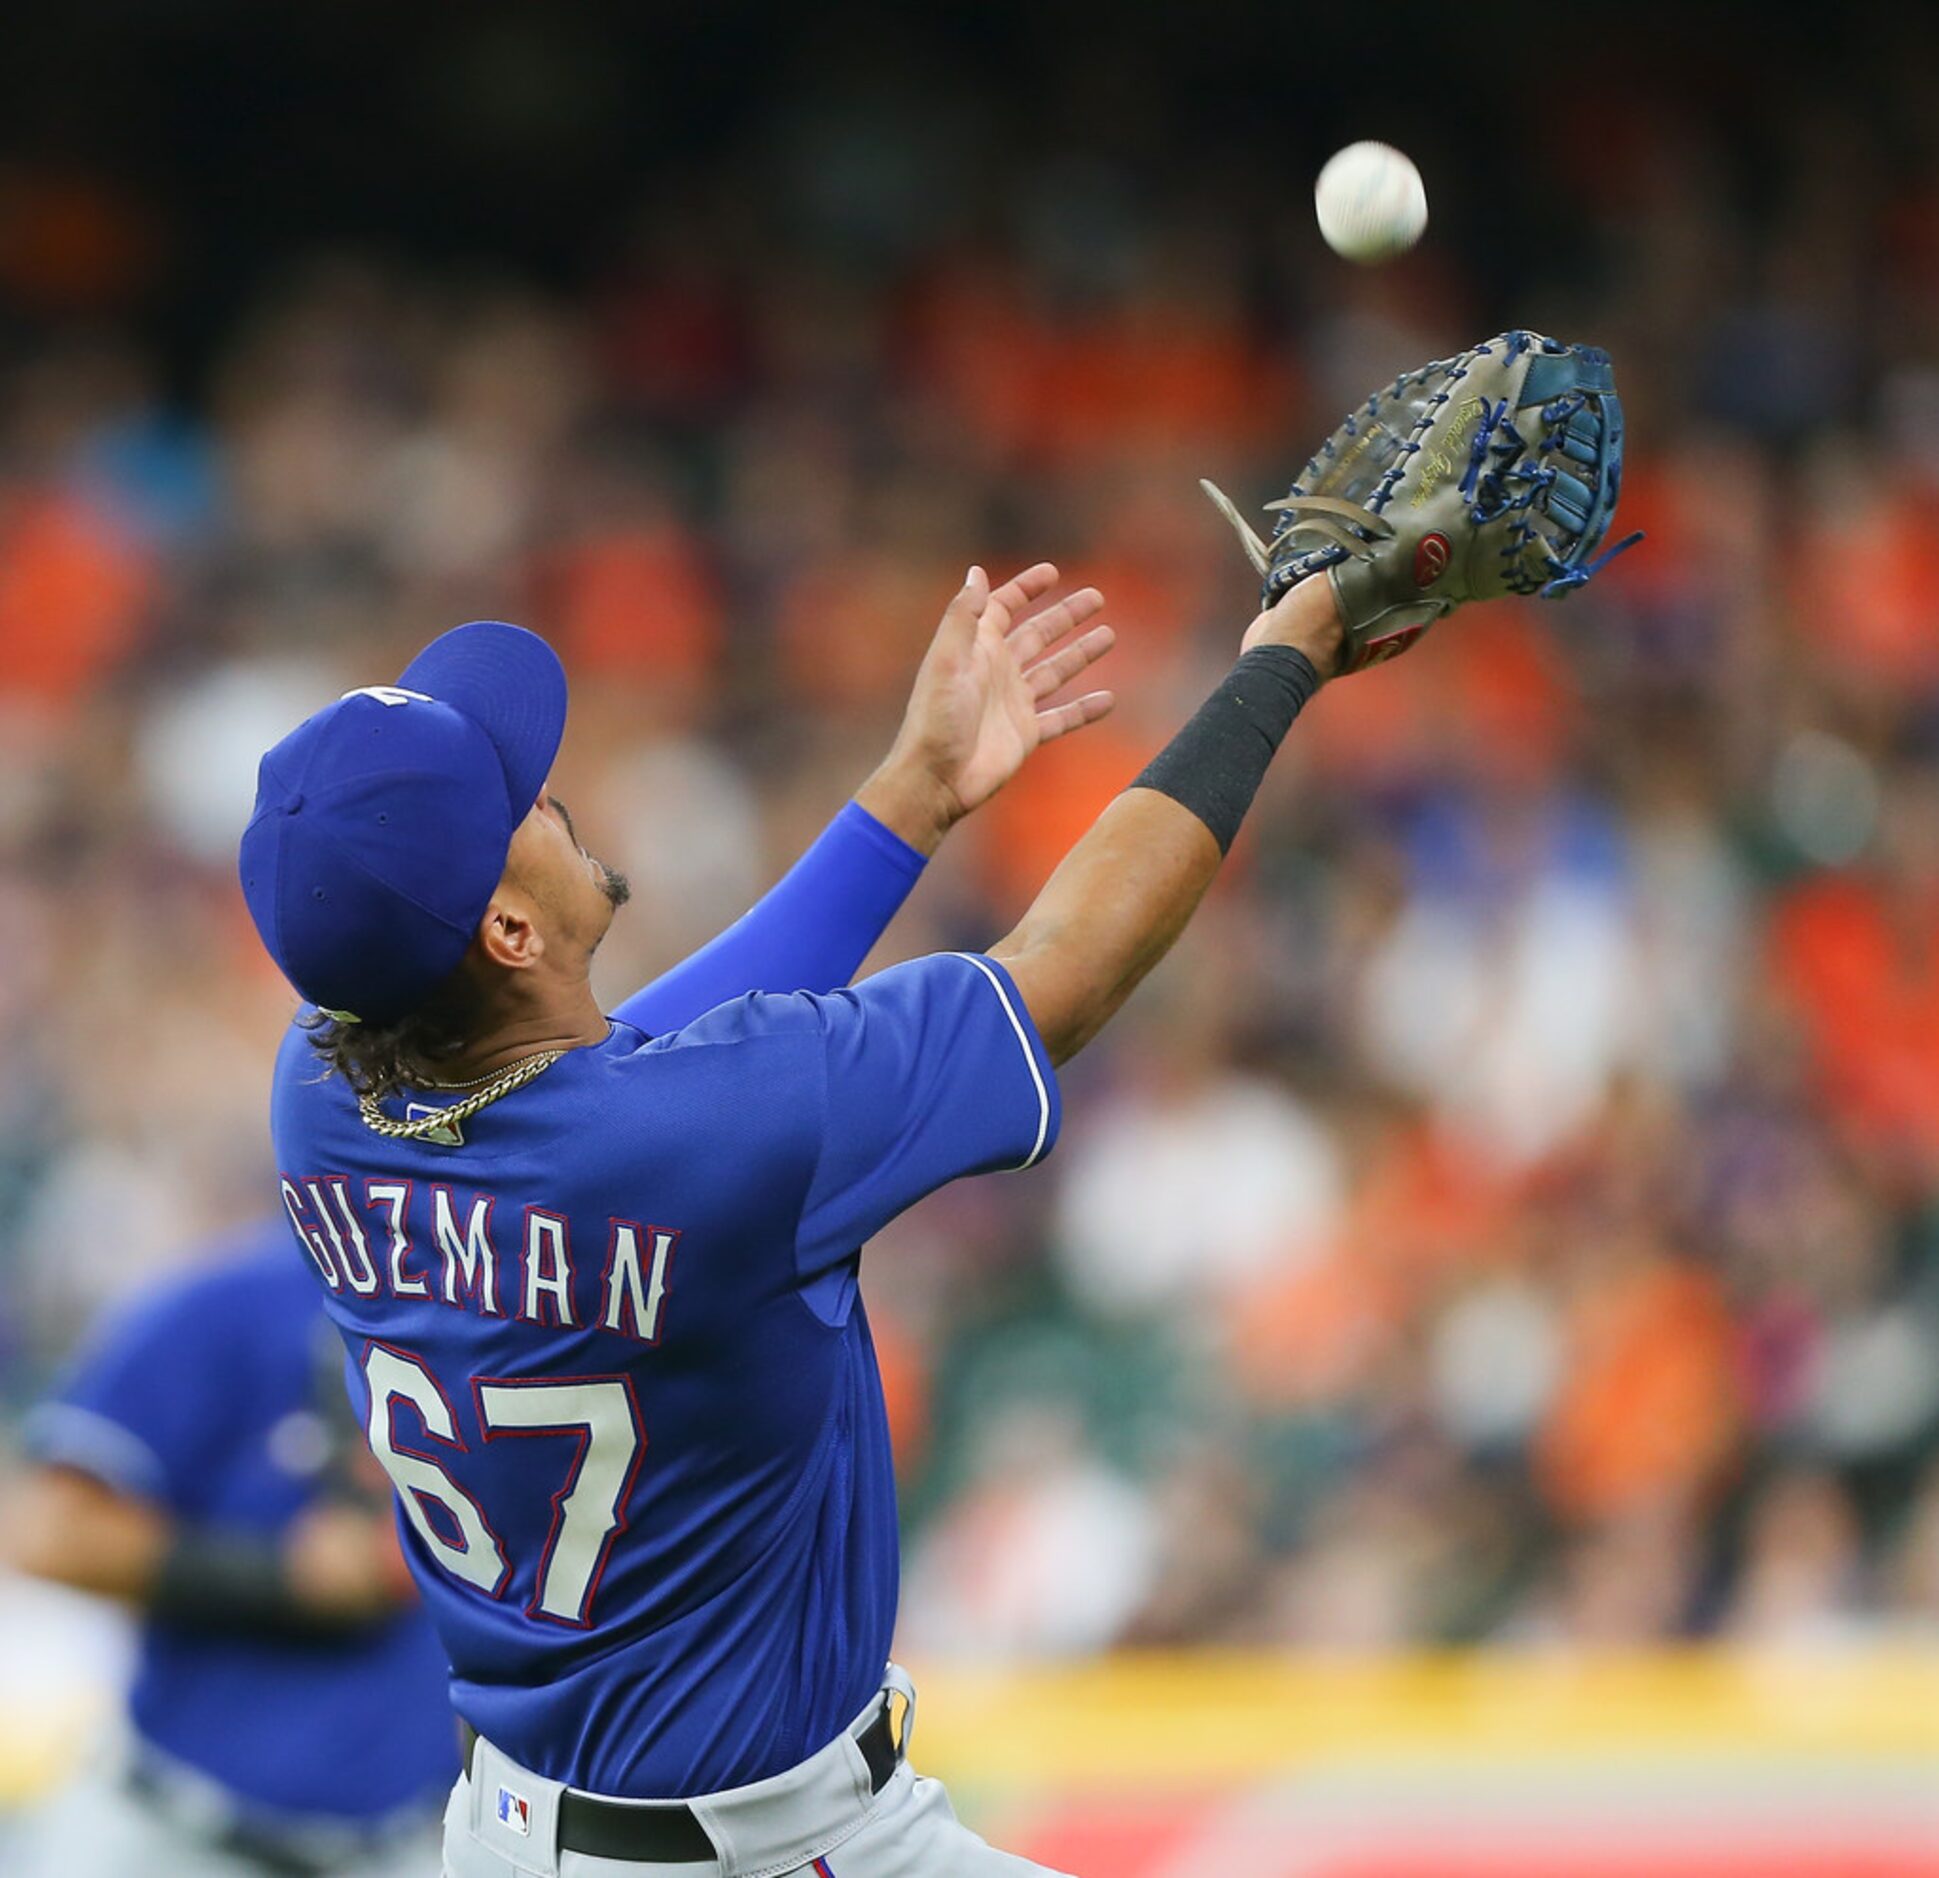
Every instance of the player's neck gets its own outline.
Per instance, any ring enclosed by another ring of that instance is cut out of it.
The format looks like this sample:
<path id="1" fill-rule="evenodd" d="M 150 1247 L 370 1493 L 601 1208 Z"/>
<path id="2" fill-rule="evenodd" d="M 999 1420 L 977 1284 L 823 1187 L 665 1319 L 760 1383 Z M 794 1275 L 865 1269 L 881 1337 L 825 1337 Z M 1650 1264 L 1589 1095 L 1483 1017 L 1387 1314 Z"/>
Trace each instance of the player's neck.
<path id="1" fill-rule="evenodd" d="M 440 1082 L 466 1081 L 491 1074 L 515 1062 L 546 1051 L 564 1051 L 603 1043 L 611 1030 L 586 978 L 537 986 L 526 982 L 506 987 L 504 995 L 486 1005 L 475 1038 L 460 1055 L 439 1060 L 433 1080 Z"/>

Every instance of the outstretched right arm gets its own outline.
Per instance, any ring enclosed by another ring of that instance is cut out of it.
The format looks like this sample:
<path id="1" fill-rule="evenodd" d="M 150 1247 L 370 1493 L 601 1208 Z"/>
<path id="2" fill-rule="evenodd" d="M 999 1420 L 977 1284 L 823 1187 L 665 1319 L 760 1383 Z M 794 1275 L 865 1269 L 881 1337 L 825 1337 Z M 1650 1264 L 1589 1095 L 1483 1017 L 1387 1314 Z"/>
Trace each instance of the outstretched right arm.
<path id="1" fill-rule="evenodd" d="M 1337 669 L 1343 634 L 1330 582 L 1316 578 L 1294 588 L 1247 630 L 1240 665 L 1140 780 L 1112 803 L 1063 860 L 1018 926 L 989 952 L 1007 967 L 1051 1059 L 1061 1064 L 1092 1039 L 1179 936 L 1205 893 L 1281 737 L 1311 690 Z"/>
<path id="2" fill-rule="evenodd" d="M 1276 746 L 1302 702 L 1336 664 L 1342 636 L 1327 582 L 1304 585 L 1252 625 L 1239 666 L 1175 740 L 1072 850 L 1015 931 L 987 955 L 937 954 L 880 973 L 853 989 L 813 998 L 757 1000 L 716 1013 L 691 1034 L 693 1043 L 737 1043 L 749 1032 L 809 1035 L 808 1082 L 770 1110 L 807 1135 L 808 1176 L 795 1244 L 796 1275 L 810 1285 L 847 1273 L 857 1247 L 922 1196 L 965 1174 L 1035 1165 L 1055 1142 L 1061 1111 L 1054 1066 L 1092 1037 L 1178 936 L 1210 882 Z M 1008 659 L 1001 607 L 987 606 L 956 650 L 998 668 Z"/>
<path id="3" fill-rule="evenodd" d="M 793 1038 L 801 1085 L 765 1109 L 796 1134 L 808 1172 L 794 1246 L 795 1275 L 805 1285 L 835 1287 L 817 1308 L 841 1308 L 857 1247 L 922 1196 L 963 1174 L 1035 1165 L 1055 1142 L 1061 1112 L 1054 1066 L 1089 1040 L 1176 939 L 1211 881 L 1279 741 L 1306 697 L 1337 666 L 1342 632 L 1327 582 L 1298 587 L 1248 630 L 1240 665 L 1181 733 L 1069 853 L 1016 930 L 986 956 L 936 953 L 824 996 L 748 1000 L 712 1013 L 687 1034 L 688 1045 L 738 1045 L 753 1037 Z M 1034 692 L 1029 675 L 1042 648 L 1015 632 L 1003 606 L 974 573 L 937 642 L 949 673 L 987 672 L 964 696 L 1010 700 L 992 717 L 1014 728 L 1053 687 Z M 1015 763 L 990 765 L 956 793 L 965 806 L 983 798 Z M 1101 701 L 1064 706 L 1069 728 L 1101 715 Z"/>

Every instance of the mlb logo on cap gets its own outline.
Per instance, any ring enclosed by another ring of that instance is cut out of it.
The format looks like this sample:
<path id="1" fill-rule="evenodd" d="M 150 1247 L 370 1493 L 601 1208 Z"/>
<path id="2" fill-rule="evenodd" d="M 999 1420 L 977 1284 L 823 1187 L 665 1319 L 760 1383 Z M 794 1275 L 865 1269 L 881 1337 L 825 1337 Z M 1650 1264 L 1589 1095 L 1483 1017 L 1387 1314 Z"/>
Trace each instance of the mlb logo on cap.
<path id="1" fill-rule="evenodd" d="M 528 1799 L 501 1785 L 497 1792 L 497 1815 L 500 1823 L 519 1836 L 529 1836 L 531 1828 L 531 1805 Z"/>

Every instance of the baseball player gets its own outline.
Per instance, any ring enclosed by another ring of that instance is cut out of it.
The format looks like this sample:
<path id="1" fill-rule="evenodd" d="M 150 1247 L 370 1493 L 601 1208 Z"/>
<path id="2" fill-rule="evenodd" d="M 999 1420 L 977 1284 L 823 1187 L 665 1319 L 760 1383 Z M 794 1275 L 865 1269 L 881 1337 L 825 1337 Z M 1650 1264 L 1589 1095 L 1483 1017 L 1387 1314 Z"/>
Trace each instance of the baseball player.
<path id="1" fill-rule="evenodd" d="M 440 1868 L 436 1819 L 458 1769 L 443 1650 L 410 1588 L 397 1547 L 390 1488 L 347 1409 L 341 1348 L 307 1267 L 293 1258 L 281 1217 L 210 1249 L 205 1268 L 136 1299 L 105 1325 L 25 1431 L 31 1466 L 0 1521 L 12 1564 L 62 1583 L 128 1600 L 144 1613 L 128 1738 L 110 1766 L 92 1771 L 56 1799 L 7 1868 L 25 1878 L 169 1878 L 302 1872 L 428 1878 Z M 925 860 L 858 803 L 848 804 L 784 879 L 732 928 L 637 995 L 640 1020 L 671 1029 L 748 990 L 844 985 L 904 902 Z M 863 794 L 894 813 L 884 780 Z"/>
<path id="2" fill-rule="evenodd" d="M 126 1735 L 110 1763 L 90 1770 L 33 1822 L 8 1870 L 27 1878 L 200 1878 L 205 1874 L 334 1873 L 356 1878 L 425 1878 L 438 1870 L 436 1814 L 455 1771 L 443 1650 L 398 1557 L 388 1491 L 344 1405 L 340 1344 L 322 1316 L 314 1283 L 290 1254 L 286 1224 L 277 1218 L 213 1249 L 211 1265 L 132 1300 L 96 1332 L 54 1398 L 31 1414 L 24 1433 L 32 1465 L 6 1507 L 4 1550 L 17 1568 L 133 1604 L 142 1622 Z"/>
<path id="3" fill-rule="evenodd" d="M 310 1007 L 282 1044 L 271 1107 L 283 1202 L 343 1337 L 373 1450 L 399 1488 L 408 1560 L 450 1656 L 467 1763 L 446 1810 L 445 1857 L 453 1878 L 720 1872 L 731 1878 L 964 1878 L 1037 1869 L 985 1846 L 907 1762 L 915 1695 L 889 1658 L 898 1578 L 894 1490 L 881 1388 L 857 1283 L 860 1245 L 918 1198 L 959 1175 L 1034 1166 L 1058 1133 L 1057 1065 L 1090 1040 L 1185 927 L 1296 715 L 1327 676 L 1393 656 L 1470 594 L 1579 586 L 1615 501 L 1621 430 L 1603 356 L 1518 334 L 1402 380 L 1346 424 L 1330 489 L 1316 459 L 1259 554 L 1267 599 L 1227 680 L 1066 857 L 1015 930 L 985 953 L 928 956 L 831 995 L 749 995 L 658 1035 L 633 1003 L 601 1012 L 588 973 L 624 884 L 580 845 L 547 780 L 565 728 L 566 677 L 543 640 L 493 621 L 446 633 L 390 684 L 347 694 L 266 753 L 239 870 L 258 933 Z M 888 767 L 917 777 L 887 825 L 921 851 L 1004 782 L 1036 743 L 1101 717 L 1109 694 L 1048 702 L 1104 650 L 1092 592 L 1028 613 L 1056 578 L 1044 565 L 993 591 L 976 568 L 949 605 L 916 684 L 925 732 Z"/>

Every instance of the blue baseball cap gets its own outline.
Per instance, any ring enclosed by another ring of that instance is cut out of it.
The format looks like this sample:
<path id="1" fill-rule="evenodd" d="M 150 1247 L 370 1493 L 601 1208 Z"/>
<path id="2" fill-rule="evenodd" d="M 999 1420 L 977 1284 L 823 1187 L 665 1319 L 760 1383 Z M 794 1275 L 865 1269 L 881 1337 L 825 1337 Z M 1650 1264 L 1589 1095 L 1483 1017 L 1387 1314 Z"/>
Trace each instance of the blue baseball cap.
<path id="1" fill-rule="evenodd" d="M 536 803 L 561 741 L 567 710 L 567 683 L 559 658 L 541 637 L 511 624 L 479 620 L 453 629 L 427 645 L 393 684 L 356 689 L 307 719 L 261 758 L 254 813 L 241 839 L 238 871 L 251 916 L 268 951 L 302 997 L 326 1011 L 378 1024 L 404 1017 L 458 966 L 501 879 L 513 833 Z"/>

